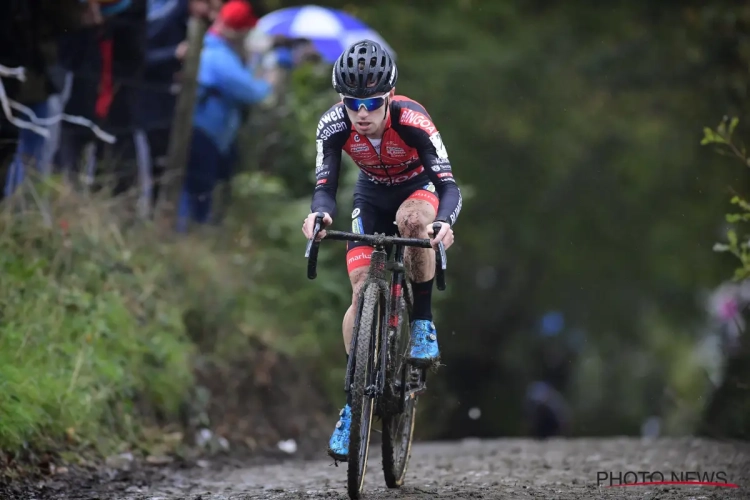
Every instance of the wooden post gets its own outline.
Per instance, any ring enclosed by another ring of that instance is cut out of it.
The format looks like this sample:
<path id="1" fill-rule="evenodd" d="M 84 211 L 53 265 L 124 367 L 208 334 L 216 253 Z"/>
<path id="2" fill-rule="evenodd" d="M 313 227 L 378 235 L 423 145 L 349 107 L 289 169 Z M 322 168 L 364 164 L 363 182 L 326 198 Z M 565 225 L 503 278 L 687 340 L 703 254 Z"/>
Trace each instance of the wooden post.
<path id="1" fill-rule="evenodd" d="M 192 119 L 195 106 L 197 86 L 197 77 L 203 43 L 203 39 L 208 27 L 207 23 L 203 19 L 191 16 L 188 22 L 188 48 L 181 76 L 181 89 L 177 101 L 170 134 L 167 164 L 162 180 L 162 202 L 172 197 L 177 205 L 181 188 L 182 173 L 187 162 L 192 134 Z"/>

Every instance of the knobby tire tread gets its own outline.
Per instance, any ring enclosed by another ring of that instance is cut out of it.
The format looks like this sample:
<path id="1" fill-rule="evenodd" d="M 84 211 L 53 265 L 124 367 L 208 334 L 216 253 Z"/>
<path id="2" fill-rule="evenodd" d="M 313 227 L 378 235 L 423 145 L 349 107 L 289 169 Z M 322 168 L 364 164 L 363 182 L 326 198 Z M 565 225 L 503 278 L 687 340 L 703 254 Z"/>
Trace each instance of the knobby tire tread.
<path id="1" fill-rule="evenodd" d="M 361 434 L 361 427 L 363 423 L 371 429 L 374 401 L 370 400 L 368 414 L 364 423 L 362 422 L 365 392 L 369 377 L 368 364 L 377 354 L 377 348 L 375 353 L 371 352 L 373 325 L 379 318 L 380 289 L 376 283 L 367 284 L 363 298 L 363 306 L 357 334 L 354 375 L 351 389 L 352 394 L 350 438 L 347 477 L 348 490 L 350 498 L 355 499 L 359 498 L 363 487 L 369 449 L 369 433 L 368 431 L 365 453 L 360 458 Z M 360 477 L 360 465 L 362 465 L 362 473 Z M 359 463 L 363 460 L 364 464 Z"/>

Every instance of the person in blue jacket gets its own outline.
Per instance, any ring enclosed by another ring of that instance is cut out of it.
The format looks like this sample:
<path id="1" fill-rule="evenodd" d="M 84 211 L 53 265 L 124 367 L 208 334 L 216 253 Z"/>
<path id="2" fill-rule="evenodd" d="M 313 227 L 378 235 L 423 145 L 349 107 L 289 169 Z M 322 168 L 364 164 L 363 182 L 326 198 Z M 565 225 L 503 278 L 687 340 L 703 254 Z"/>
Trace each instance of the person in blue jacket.
<path id="1" fill-rule="evenodd" d="M 226 158 L 237 136 L 241 123 L 243 109 L 248 105 L 261 101 L 269 95 L 272 89 L 268 82 L 254 77 L 248 70 L 242 57 L 243 45 L 249 31 L 258 22 L 250 4 L 242 0 L 231 0 L 222 7 L 216 20 L 205 36 L 198 74 L 198 92 L 193 119 L 193 133 L 178 217 L 178 231 L 185 231 L 188 218 L 198 223 L 207 223 L 211 210 L 211 196 L 220 174 L 221 161 Z"/>

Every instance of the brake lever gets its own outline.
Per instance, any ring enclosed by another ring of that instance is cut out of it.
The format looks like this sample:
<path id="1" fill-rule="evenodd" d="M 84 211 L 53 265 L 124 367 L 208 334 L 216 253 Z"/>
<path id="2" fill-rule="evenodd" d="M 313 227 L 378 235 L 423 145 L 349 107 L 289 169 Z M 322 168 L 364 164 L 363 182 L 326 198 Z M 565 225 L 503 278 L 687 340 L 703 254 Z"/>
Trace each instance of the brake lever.
<path id="1" fill-rule="evenodd" d="M 305 258 L 309 258 L 312 247 L 315 243 L 315 241 L 320 230 L 320 223 L 316 218 L 316 221 L 312 237 L 308 240 L 305 253 Z"/>
<path id="2" fill-rule="evenodd" d="M 315 279 L 317 275 L 317 268 L 316 270 L 319 245 L 320 241 L 316 241 L 322 226 L 324 217 L 323 213 L 318 213 L 315 220 L 313 235 L 308 241 L 305 255 L 308 260 L 307 273 L 309 279 Z"/>
<path id="3" fill-rule="evenodd" d="M 306 248 L 305 255 L 306 258 L 309 258 L 312 247 L 316 241 L 315 241 L 321 229 L 323 221 L 324 215 L 321 213 L 317 213 L 312 237 L 308 241 Z"/>
<path id="4" fill-rule="evenodd" d="M 444 243 L 440 240 L 436 253 L 436 282 L 438 290 L 442 291 L 446 289 L 445 280 L 445 271 L 447 267 L 447 257 Z M 441 228 L 441 223 L 436 221 L 433 225 L 433 234 L 437 235 Z"/>
<path id="5" fill-rule="evenodd" d="M 447 268 L 447 258 L 444 244 L 441 240 L 438 244 L 438 248 L 437 251 L 438 251 L 441 263 L 441 269 L 444 270 Z M 433 222 L 433 234 L 436 235 L 438 234 L 442 226 L 441 222 Z"/>
<path id="6" fill-rule="evenodd" d="M 443 271 L 447 269 L 447 256 L 446 252 L 445 247 L 442 241 L 438 243 L 438 249 L 440 257 L 441 268 Z"/>

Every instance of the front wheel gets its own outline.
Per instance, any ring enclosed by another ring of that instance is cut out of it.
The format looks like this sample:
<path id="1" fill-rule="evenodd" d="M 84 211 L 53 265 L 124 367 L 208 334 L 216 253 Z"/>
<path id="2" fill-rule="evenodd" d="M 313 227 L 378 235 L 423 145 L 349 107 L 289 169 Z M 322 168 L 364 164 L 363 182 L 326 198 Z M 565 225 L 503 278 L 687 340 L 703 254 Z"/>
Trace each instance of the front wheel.
<path id="1" fill-rule="evenodd" d="M 385 414 L 382 421 L 382 437 L 383 469 L 386 485 L 390 488 L 397 488 L 403 485 L 410 456 L 416 417 L 417 395 L 413 392 L 403 403 L 403 411 L 390 411 Z M 410 285 L 407 279 L 401 310 L 403 314 L 400 327 L 390 345 L 389 368 L 389 379 L 387 383 L 393 388 L 397 382 L 403 387 L 408 386 L 415 371 L 406 361 L 410 342 L 410 327 L 412 307 L 412 297 Z M 402 397 L 400 390 L 391 390 L 391 394 L 400 401 Z"/>
<path id="2" fill-rule="evenodd" d="M 381 317 L 382 305 L 380 289 L 376 283 L 370 283 L 366 288 L 363 297 L 363 305 L 356 335 L 355 369 L 351 387 L 351 420 L 347 478 L 348 493 L 351 499 L 358 499 L 363 489 L 369 449 L 370 434 L 373 415 L 373 397 L 368 391 L 368 386 L 374 382 L 373 374 L 377 365 L 379 353 L 379 339 L 378 330 L 381 326 Z"/>

